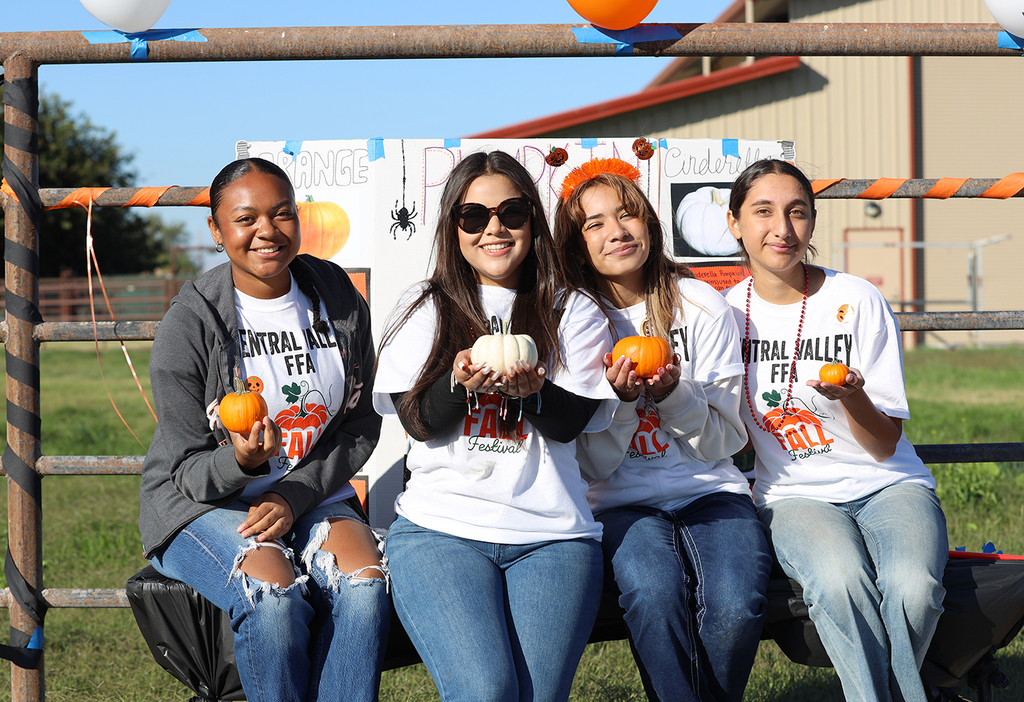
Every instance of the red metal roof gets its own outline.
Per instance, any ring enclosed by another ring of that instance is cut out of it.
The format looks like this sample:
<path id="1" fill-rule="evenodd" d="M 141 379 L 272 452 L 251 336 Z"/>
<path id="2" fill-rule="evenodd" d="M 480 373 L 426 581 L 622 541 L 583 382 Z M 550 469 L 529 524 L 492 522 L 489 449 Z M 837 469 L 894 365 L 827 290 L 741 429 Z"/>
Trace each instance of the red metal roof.
<path id="1" fill-rule="evenodd" d="M 718 70 L 706 76 L 698 76 L 648 88 L 634 94 L 473 135 L 468 138 L 526 138 L 583 124 L 656 105 L 712 91 L 796 69 L 800 64 L 800 57 L 773 57 L 755 61 L 751 64 Z"/>

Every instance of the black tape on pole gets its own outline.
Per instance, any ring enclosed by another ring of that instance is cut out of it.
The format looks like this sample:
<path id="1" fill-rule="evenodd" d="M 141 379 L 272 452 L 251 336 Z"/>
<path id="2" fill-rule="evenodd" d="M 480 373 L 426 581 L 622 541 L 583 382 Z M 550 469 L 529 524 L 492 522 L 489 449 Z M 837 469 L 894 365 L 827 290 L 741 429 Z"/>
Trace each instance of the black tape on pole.
<path id="1" fill-rule="evenodd" d="M 8 545 L 5 559 L 4 572 L 11 593 L 15 600 L 36 624 L 33 634 L 28 634 L 12 626 L 10 632 L 10 646 L 0 645 L 0 657 L 10 661 L 23 668 L 34 669 L 38 667 L 43 653 L 43 624 L 49 605 L 39 592 L 26 581 L 14 561 L 13 556 Z"/>
<path id="2" fill-rule="evenodd" d="M 32 633 L 27 633 L 10 626 L 10 645 L 0 645 L 0 656 L 25 669 L 37 669 L 42 659 L 44 642 L 43 624 L 49 604 L 24 577 L 14 560 L 9 544 L 3 569 L 12 598 L 36 625 Z M 21 208 L 34 231 L 39 232 L 43 206 L 38 190 L 5 153 L 2 164 L 2 175 L 14 193 Z M 38 83 L 31 78 L 10 80 L 5 75 L 3 103 L 37 120 L 38 114 Z M 4 470 L 37 505 L 41 500 L 41 477 L 7 444 L 3 459 Z M 5 240 L 5 261 L 38 279 L 39 259 L 36 252 L 23 244 Z M 8 401 L 6 411 L 8 424 L 38 439 L 40 435 L 40 418 L 34 413 Z M 39 368 L 6 351 L 6 373 L 15 380 L 33 388 L 39 388 Z M 8 290 L 5 301 L 6 311 L 17 319 L 32 323 L 43 322 L 37 304 Z M 5 123 L 5 146 L 38 156 L 38 137 L 34 132 Z"/>
<path id="3" fill-rule="evenodd" d="M 4 139 L 5 143 L 22 151 L 26 151 L 32 153 L 38 153 L 38 135 L 36 132 L 27 130 L 12 124 L 5 124 L 4 135 Z"/>
<path id="4" fill-rule="evenodd" d="M 26 78 L 7 80 L 5 74 L 5 87 L 2 104 L 11 106 L 34 119 L 38 117 L 38 83 L 35 79 Z"/>

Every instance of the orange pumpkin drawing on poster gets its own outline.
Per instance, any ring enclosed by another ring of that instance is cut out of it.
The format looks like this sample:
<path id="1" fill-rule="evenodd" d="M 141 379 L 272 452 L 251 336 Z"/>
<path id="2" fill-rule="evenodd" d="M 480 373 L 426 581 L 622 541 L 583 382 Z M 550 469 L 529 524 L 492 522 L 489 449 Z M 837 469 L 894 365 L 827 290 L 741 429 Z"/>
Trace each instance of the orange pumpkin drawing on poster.
<path id="1" fill-rule="evenodd" d="M 777 439 L 784 450 L 791 451 L 802 451 L 819 446 L 825 446 L 834 442 L 833 438 L 826 437 L 819 418 L 807 409 L 800 408 L 787 411 L 784 415 L 782 407 L 777 407 L 764 415 L 764 425 Z"/>
<path id="2" fill-rule="evenodd" d="M 326 201 L 314 202 L 311 196 L 307 196 L 306 201 L 298 203 L 298 215 L 301 234 L 301 242 L 299 253 L 306 253 L 322 259 L 329 259 L 337 254 L 346 245 L 350 232 L 350 220 L 344 209 L 335 203 Z"/>

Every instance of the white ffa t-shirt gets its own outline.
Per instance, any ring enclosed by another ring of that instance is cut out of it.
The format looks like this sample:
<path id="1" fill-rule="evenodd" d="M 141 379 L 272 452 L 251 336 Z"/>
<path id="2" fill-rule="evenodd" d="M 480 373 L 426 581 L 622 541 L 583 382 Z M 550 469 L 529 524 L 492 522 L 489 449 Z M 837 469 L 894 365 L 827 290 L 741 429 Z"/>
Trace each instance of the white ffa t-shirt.
<path id="1" fill-rule="evenodd" d="M 263 494 L 288 472 L 294 469 L 313 448 L 327 424 L 342 408 L 345 398 L 346 383 L 344 363 L 337 346 L 334 330 L 329 323 L 326 336 L 312 329 L 313 315 L 308 298 L 299 289 L 293 276 L 291 288 L 285 296 L 269 300 L 254 298 L 235 290 L 242 373 L 248 384 L 262 388 L 261 393 L 268 406 L 268 414 L 282 429 L 282 447 L 278 455 L 270 459 L 271 474 L 252 480 L 244 489 L 242 499 L 248 501 Z M 322 504 L 340 501 L 356 494 L 350 484 L 323 500 Z M 322 319 L 327 319 L 321 305 Z"/>
<path id="2" fill-rule="evenodd" d="M 516 544 L 583 537 L 600 539 L 601 529 L 586 502 L 587 484 L 580 475 L 575 442 L 562 443 L 548 440 L 530 426 L 527 415 L 522 418 L 522 444 L 498 438 L 497 421 L 500 411 L 517 411 L 517 400 L 509 400 L 504 408 L 498 393 L 470 397 L 465 418 L 447 435 L 424 442 L 412 441 L 406 463 L 411 475 L 405 490 L 396 500 L 396 512 L 420 526 L 464 538 L 495 543 Z M 553 373 L 548 362 L 548 379 L 568 391 L 584 397 L 604 400 L 585 431 L 600 431 L 609 425 L 617 400 L 604 375 L 603 355 L 612 349 L 607 318 L 592 300 L 575 294 L 568 299 L 558 329 L 564 367 Z M 384 418 L 399 419 L 389 394 L 410 391 L 424 366 L 433 341 L 436 318 L 434 305 L 429 301 L 418 308 L 381 350 L 374 385 L 374 407 Z M 482 306 L 494 332 L 508 328 L 515 291 L 493 286 L 478 286 Z M 406 292 L 390 320 L 398 320 L 423 289 L 420 284 Z"/>
<path id="3" fill-rule="evenodd" d="M 635 406 L 641 421 L 620 466 L 606 479 L 592 482 L 588 500 L 595 513 L 618 506 L 640 504 L 669 511 L 679 509 L 698 498 L 716 491 L 750 495 L 748 482 L 726 453 L 709 460 L 698 452 L 712 444 L 723 446 L 723 437 L 707 434 L 722 427 L 733 452 L 741 449 L 744 443 L 742 425 L 734 399 L 720 407 L 710 407 L 706 402 L 698 413 L 688 412 L 671 433 L 665 429 L 659 411 L 669 402 L 653 403 L 645 392 Z M 680 358 L 680 382 L 694 381 L 708 388 L 708 399 L 722 397 L 712 385 L 742 375 L 743 368 L 739 353 L 739 338 L 730 307 L 721 295 L 709 285 L 696 279 L 680 278 L 677 285 L 682 296 L 681 317 L 677 315 L 669 334 L 669 341 Z M 647 312 L 645 302 L 624 309 L 606 308 L 618 338 L 642 335 Z M 709 411 L 723 414 L 717 422 L 707 422 Z M 681 438 L 679 434 L 690 437 L 690 442 Z"/>
<path id="4" fill-rule="evenodd" d="M 904 384 L 900 334 L 894 314 L 878 290 L 869 281 L 823 268 L 826 276 L 822 288 L 809 298 L 796 362 L 797 376 L 792 385 L 793 396 L 786 419 L 781 419 L 781 409 L 786 399 L 802 302 L 779 306 L 764 301 L 751 288 L 750 307 L 748 387 L 750 399 L 760 423 L 774 430 L 771 434 L 756 425 L 744 398 L 742 414 L 756 450 L 754 495 L 758 504 L 796 496 L 835 502 L 853 501 L 896 483 L 917 483 L 935 489 L 935 481 L 903 433 L 892 458 L 878 463 L 855 441 L 840 402 L 829 400 L 805 384 L 808 379 L 817 379 L 821 366 L 838 361 L 861 372 L 865 380 L 864 390 L 878 409 L 892 418 L 910 419 Z M 732 307 L 743 339 L 749 277 L 725 292 Z"/>

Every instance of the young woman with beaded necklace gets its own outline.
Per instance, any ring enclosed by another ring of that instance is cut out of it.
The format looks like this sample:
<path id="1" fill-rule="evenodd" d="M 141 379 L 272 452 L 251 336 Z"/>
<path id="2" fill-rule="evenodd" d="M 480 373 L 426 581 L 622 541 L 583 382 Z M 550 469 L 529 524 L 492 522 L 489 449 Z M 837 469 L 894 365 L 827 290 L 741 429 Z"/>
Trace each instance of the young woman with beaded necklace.
<path id="1" fill-rule="evenodd" d="M 666 254 L 659 217 L 639 186 L 640 170 L 618 159 L 596 159 L 573 170 L 565 180 L 555 218 L 555 237 L 572 283 L 600 299 L 618 337 L 651 335 L 673 340 L 675 359 L 648 379 L 639 378 L 631 359 L 605 354 L 606 379 L 621 400 L 609 429 L 580 437 L 578 456 L 582 473 L 591 480 L 588 501 L 604 528 L 603 548 L 608 579 L 618 586 L 637 665 L 649 697 L 656 700 L 740 702 L 757 649 L 766 612 L 766 590 L 771 562 L 763 526 L 757 519 L 747 481 L 730 459 L 748 441 L 740 414 L 742 379 L 738 332 L 728 305 L 719 293 Z"/>
<path id="2" fill-rule="evenodd" d="M 729 228 L 742 247 L 751 275 L 726 292 L 743 338 L 744 381 L 743 414 L 756 455 L 754 497 L 776 558 L 786 574 L 802 585 L 810 616 L 838 674 L 848 701 L 927 700 L 919 671 L 943 607 L 942 576 L 948 549 L 945 521 L 932 477 L 901 430 L 909 415 L 903 380 L 899 327 L 890 308 L 875 286 L 859 278 L 806 264 L 816 216 L 812 186 L 800 169 L 784 161 L 767 160 L 750 165 L 733 183 L 728 216 Z M 819 368 L 838 361 L 850 368 L 841 386 L 818 380 Z"/>

